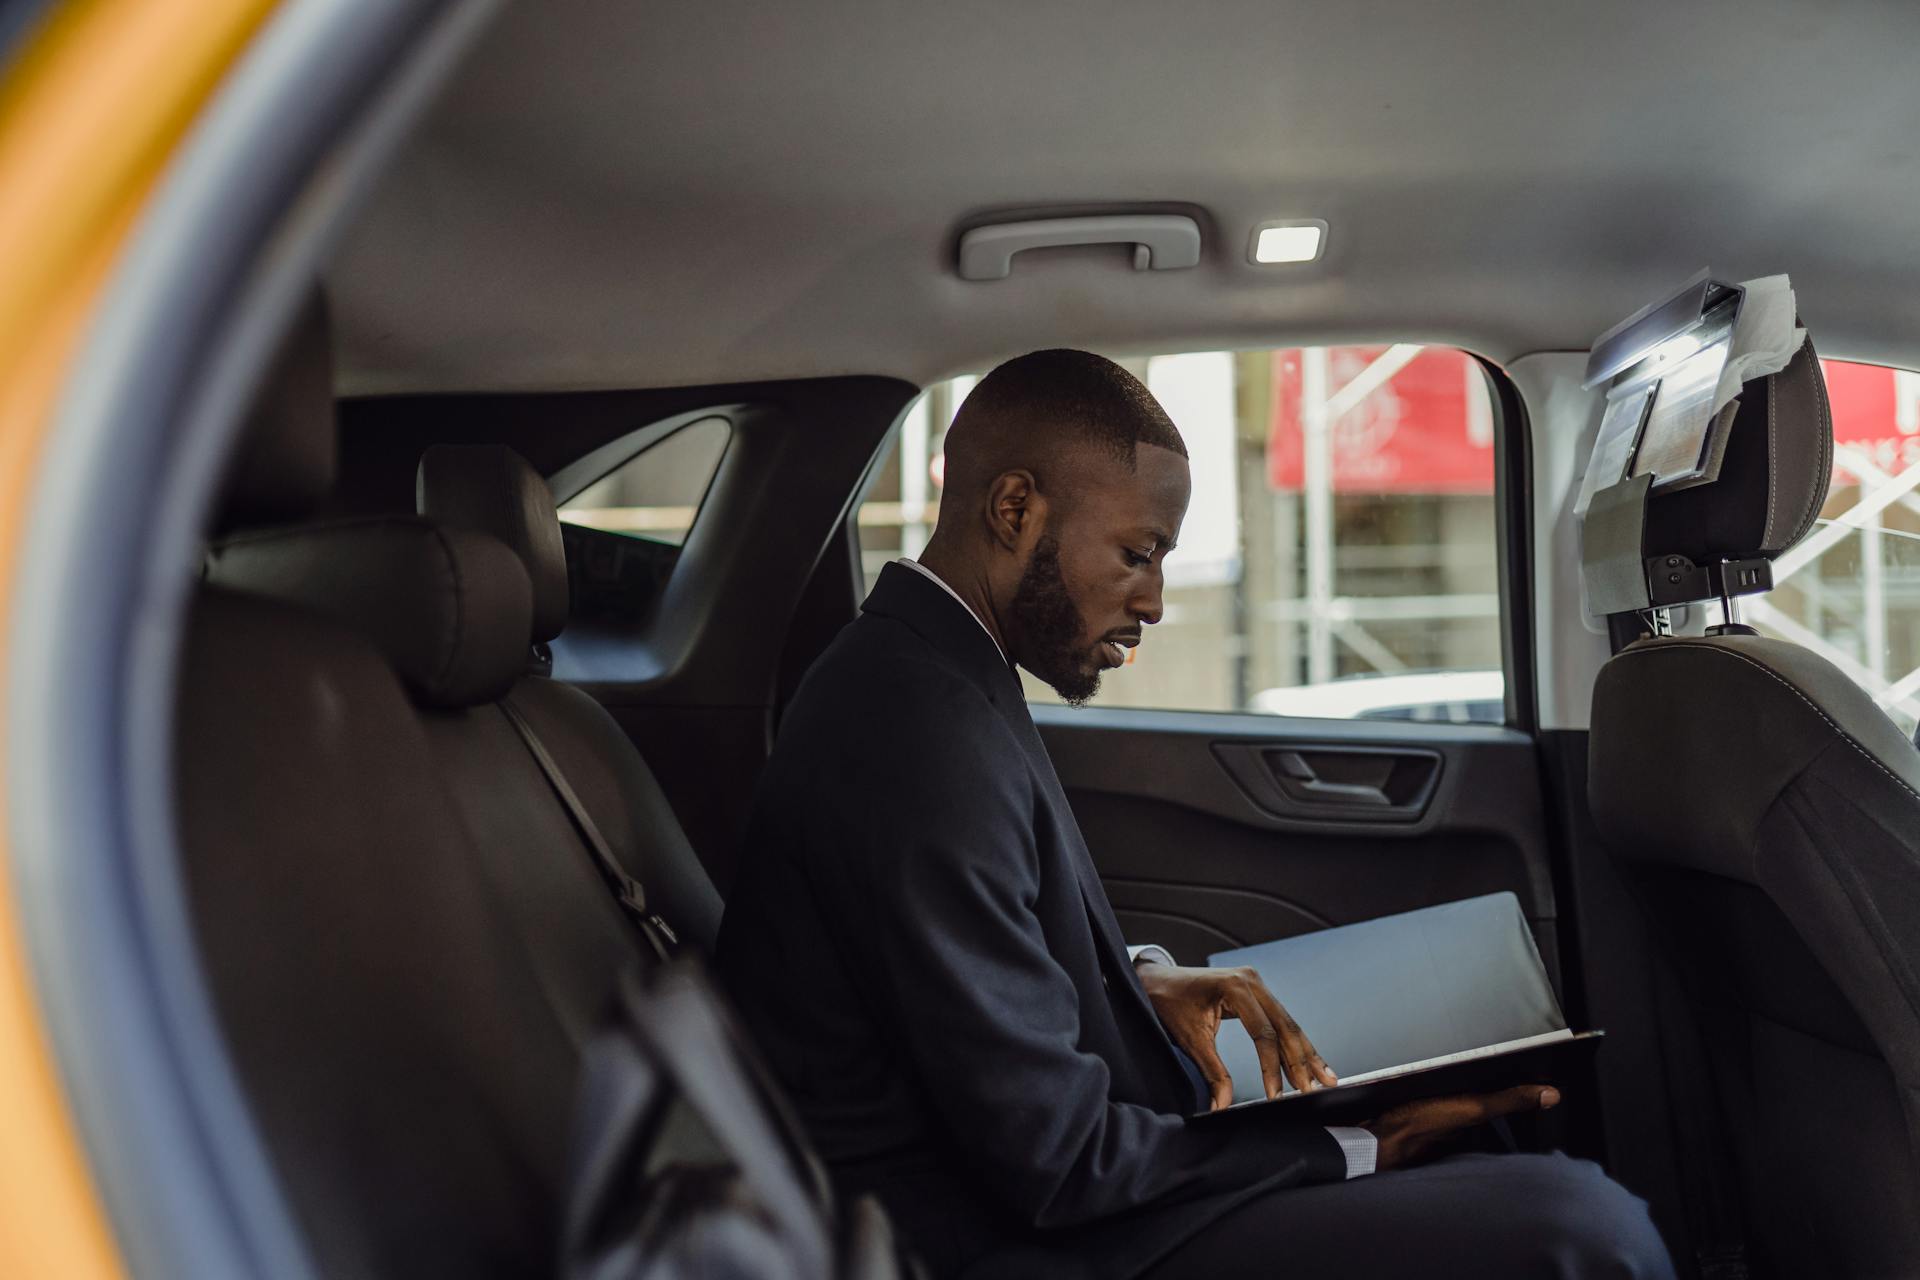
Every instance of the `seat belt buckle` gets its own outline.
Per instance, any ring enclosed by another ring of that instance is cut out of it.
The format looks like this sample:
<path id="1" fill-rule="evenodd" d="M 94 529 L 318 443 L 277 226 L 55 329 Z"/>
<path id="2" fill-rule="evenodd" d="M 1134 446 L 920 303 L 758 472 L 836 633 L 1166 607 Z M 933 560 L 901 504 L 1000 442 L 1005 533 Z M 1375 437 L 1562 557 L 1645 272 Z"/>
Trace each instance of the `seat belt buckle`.
<path id="1" fill-rule="evenodd" d="M 660 914 L 649 909 L 646 900 L 644 890 L 638 882 L 626 876 L 617 886 L 617 896 L 622 906 L 636 919 L 642 922 L 645 927 L 654 931 L 665 938 L 672 946 L 677 947 L 680 941 L 676 933 Z"/>

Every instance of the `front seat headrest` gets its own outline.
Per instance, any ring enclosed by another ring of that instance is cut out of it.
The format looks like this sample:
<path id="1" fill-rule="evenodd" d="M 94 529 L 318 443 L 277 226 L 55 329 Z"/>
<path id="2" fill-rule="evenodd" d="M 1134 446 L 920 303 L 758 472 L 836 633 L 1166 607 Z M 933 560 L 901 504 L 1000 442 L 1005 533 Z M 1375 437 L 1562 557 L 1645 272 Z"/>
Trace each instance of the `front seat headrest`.
<path id="1" fill-rule="evenodd" d="M 1683 555 L 1697 563 L 1778 556 L 1810 531 L 1828 495 L 1833 459 L 1833 432 L 1827 390 L 1810 337 L 1781 372 L 1745 383 L 1741 388 L 1718 479 L 1712 483 L 1648 497 L 1643 549 L 1646 555 Z"/>
<path id="2" fill-rule="evenodd" d="M 470 706 L 498 699 L 525 670 L 532 591 L 518 557 L 498 540 L 470 530 L 441 528 L 418 517 L 374 517 L 299 527 L 246 532 L 216 543 L 207 554 L 204 574 L 213 585 L 306 608 L 336 621 L 371 642 L 393 667 L 418 703 L 440 709 Z"/>
<path id="3" fill-rule="evenodd" d="M 225 480 L 218 524 L 222 530 L 309 518 L 333 487 L 337 462 L 333 359 L 328 312 L 323 295 L 316 288 L 306 301 L 277 352 L 248 413 Z"/>
<path id="4" fill-rule="evenodd" d="M 519 556 L 531 581 L 533 595 L 532 642 L 549 641 L 564 628 L 570 606 L 565 551 L 551 489 L 544 478 L 514 450 L 500 445 L 435 445 L 422 456 L 415 481 L 418 513 L 446 526 L 476 530 L 501 540 Z"/>

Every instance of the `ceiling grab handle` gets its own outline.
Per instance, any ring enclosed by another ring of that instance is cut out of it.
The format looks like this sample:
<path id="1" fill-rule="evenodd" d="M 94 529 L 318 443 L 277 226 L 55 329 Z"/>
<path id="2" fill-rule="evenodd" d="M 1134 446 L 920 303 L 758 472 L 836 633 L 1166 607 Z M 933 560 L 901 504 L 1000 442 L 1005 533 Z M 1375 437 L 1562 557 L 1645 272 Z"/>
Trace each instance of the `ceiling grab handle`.
<path id="1" fill-rule="evenodd" d="M 1133 268 L 1163 270 L 1190 268 L 1199 263 L 1201 235 L 1197 222 L 1190 216 L 1129 214 L 1041 219 L 973 227 L 960 238 L 958 269 L 960 278 L 973 281 L 1003 279 L 1010 275 L 1013 255 L 1029 249 L 1106 244 L 1132 244 L 1134 248 Z"/>

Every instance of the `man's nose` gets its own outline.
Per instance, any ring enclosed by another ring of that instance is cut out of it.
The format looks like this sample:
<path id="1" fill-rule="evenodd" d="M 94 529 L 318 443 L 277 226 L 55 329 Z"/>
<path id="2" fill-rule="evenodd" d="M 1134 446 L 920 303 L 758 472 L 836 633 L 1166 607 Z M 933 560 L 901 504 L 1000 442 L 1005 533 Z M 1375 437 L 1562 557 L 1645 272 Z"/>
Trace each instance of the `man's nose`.
<path id="1" fill-rule="evenodd" d="M 1144 590 L 1130 603 L 1129 612 L 1145 625 L 1153 625 L 1160 621 L 1164 612 L 1163 585 L 1160 575 L 1156 572 L 1150 585 Z"/>

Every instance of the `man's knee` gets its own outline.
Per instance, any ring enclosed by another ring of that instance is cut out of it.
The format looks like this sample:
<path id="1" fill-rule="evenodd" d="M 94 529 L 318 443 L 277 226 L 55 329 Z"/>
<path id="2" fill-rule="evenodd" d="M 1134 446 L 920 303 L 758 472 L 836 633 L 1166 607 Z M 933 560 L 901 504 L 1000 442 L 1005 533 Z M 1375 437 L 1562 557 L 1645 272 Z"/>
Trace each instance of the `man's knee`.
<path id="1" fill-rule="evenodd" d="M 1674 1274 L 1668 1252 L 1651 1220 L 1646 1204 L 1610 1178 L 1592 1162 L 1557 1155 L 1501 1157 L 1516 1162 L 1513 1190 L 1524 1222 L 1518 1229 L 1526 1250 L 1544 1264 L 1544 1275 L 1671 1280 Z"/>

